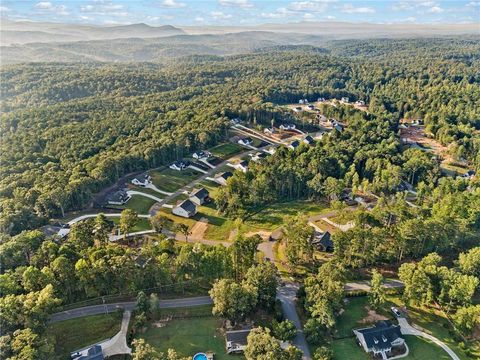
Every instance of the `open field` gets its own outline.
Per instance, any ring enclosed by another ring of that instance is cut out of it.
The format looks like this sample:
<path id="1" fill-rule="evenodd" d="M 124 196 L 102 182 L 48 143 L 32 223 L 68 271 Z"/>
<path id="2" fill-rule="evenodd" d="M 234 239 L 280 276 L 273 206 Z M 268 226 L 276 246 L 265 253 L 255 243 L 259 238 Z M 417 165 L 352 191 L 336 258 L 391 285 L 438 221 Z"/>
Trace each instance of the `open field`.
<path id="1" fill-rule="evenodd" d="M 69 358 L 70 352 L 74 351 L 107 339 L 113 336 L 120 330 L 122 314 L 120 311 L 114 313 L 97 315 L 68 320 L 52 324 L 47 327 L 47 334 L 53 336 L 56 341 L 55 352 L 59 359 L 64 359 Z"/>
<path id="2" fill-rule="evenodd" d="M 136 225 L 135 225 L 131 231 L 132 232 L 137 232 L 151 229 L 151 225 L 150 224 L 149 219 L 145 218 L 139 218 L 139 219 Z M 114 217 L 110 218 L 114 223 L 116 225 L 120 224 L 119 223 L 120 218 L 118 217 Z"/>
<path id="3" fill-rule="evenodd" d="M 213 148 L 209 149 L 209 150 L 213 155 L 218 157 L 224 159 L 228 158 L 245 150 L 243 147 L 238 144 L 232 143 L 224 143 L 226 144 L 222 144 L 218 145 Z"/>
<path id="4" fill-rule="evenodd" d="M 220 330 L 222 320 L 211 315 L 211 306 L 204 306 L 188 309 L 163 309 L 157 318 L 161 319 L 171 315 L 186 317 L 181 319 L 174 319 L 169 321 L 162 327 L 155 326 L 155 322 L 148 324 L 146 332 L 137 336 L 146 340 L 146 342 L 153 346 L 160 351 L 165 352 L 170 348 L 175 349 L 181 356 L 192 356 L 198 352 L 214 351 L 216 360 L 241 360 L 245 357 L 237 355 L 234 356 L 226 354 L 224 337 Z"/>
<path id="5" fill-rule="evenodd" d="M 129 201 L 125 204 L 120 206 L 121 205 L 110 206 L 110 207 L 121 210 L 126 209 L 130 209 L 134 210 L 139 214 L 148 214 L 149 210 L 151 207 L 156 201 L 147 197 L 138 195 L 133 195 Z"/>
<path id="6" fill-rule="evenodd" d="M 155 186 L 161 190 L 168 192 L 174 192 L 199 177 L 202 174 L 192 169 L 186 169 L 181 171 L 174 170 L 167 168 L 160 171 L 158 170 L 153 170 L 149 172 L 150 176 L 152 177 L 152 181 Z"/>

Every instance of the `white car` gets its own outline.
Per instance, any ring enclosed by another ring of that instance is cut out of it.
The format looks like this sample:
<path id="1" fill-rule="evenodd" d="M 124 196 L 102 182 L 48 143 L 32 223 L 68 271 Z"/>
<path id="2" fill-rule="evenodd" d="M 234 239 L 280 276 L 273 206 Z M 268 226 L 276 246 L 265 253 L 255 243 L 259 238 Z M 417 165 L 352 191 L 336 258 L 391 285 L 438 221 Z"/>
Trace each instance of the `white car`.
<path id="1" fill-rule="evenodd" d="M 395 307 L 391 307 L 391 311 L 396 315 L 394 316 L 400 317 L 402 316 L 401 312 Z"/>

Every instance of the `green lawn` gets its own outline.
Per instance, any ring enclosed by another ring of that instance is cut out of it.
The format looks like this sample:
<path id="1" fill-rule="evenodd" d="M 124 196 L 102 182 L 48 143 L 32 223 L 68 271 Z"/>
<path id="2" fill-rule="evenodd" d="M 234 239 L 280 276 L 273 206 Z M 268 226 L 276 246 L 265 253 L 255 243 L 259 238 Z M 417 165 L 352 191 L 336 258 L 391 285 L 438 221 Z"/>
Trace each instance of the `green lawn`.
<path id="1" fill-rule="evenodd" d="M 135 210 L 138 214 L 148 214 L 149 210 L 151 207 L 156 201 L 150 198 L 144 196 L 138 195 L 133 195 L 129 201 L 125 204 L 121 206 L 111 206 L 111 207 L 122 210 L 127 208 Z"/>
<path id="2" fill-rule="evenodd" d="M 150 224 L 149 219 L 145 218 L 139 218 L 139 219 L 136 225 L 133 227 L 132 232 L 137 232 L 151 229 L 151 225 Z M 113 218 L 109 218 L 115 223 L 113 224 L 118 225 L 119 223 L 119 219 L 121 218 L 115 217 Z"/>
<path id="3" fill-rule="evenodd" d="M 181 171 L 174 170 L 167 168 L 160 171 L 156 170 L 149 171 L 150 176 L 152 177 L 152 181 L 155 186 L 161 190 L 168 192 L 174 192 L 199 177 L 201 173 L 191 169 L 186 169 Z"/>
<path id="4" fill-rule="evenodd" d="M 367 297 L 362 297 L 354 297 L 348 298 L 348 303 L 345 307 L 345 311 L 338 317 L 337 322 L 336 331 L 337 329 L 336 337 L 345 337 L 351 335 L 353 328 L 365 327 L 369 325 L 365 323 L 360 323 L 361 320 L 367 316 L 367 311 L 365 307 L 368 305 L 368 301 Z"/>
<path id="5" fill-rule="evenodd" d="M 157 327 L 152 323 L 148 324 L 146 332 L 142 334 L 137 334 L 137 338 L 144 338 L 146 342 L 153 346 L 160 351 L 165 352 L 170 348 L 175 349 L 181 356 L 192 356 L 198 352 L 214 351 L 216 360 L 241 360 L 245 357 L 236 355 L 227 355 L 225 351 L 225 342 L 224 337 L 220 331 L 222 320 L 211 315 L 211 306 L 203 307 L 184 309 L 163 309 L 159 318 L 165 317 L 171 314 L 186 316 L 188 317 L 184 319 L 174 319 L 167 322 L 166 326 L 162 327 Z M 190 318 L 187 316 L 195 316 Z"/>
<path id="6" fill-rule="evenodd" d="M 56 342 L 55 352 L 59 359 L 64 359 L 69 358 L 70 352 L 74 351 L 107 339 L 115 335 L 120 330 L 122 314 L 120 311 L 114 313 L 91 316 L 68 320 L 52 324 L 47 327 L 47 334 L 51 335 L 55 338 Z"/>
<path id="7" fill-rule="evenodd" d="M 450 356 L 441 348 L 427 339 L 410 335 L 406 335 L 404 338 L 410 350 L 409 355 L 410 356 L 403 358 L 409 360 L 422 360 L 426 359 L 441 360 L 451 360 Z"/>
<path id="8" fill-rule="evenodd" d="M 243 147 L 238 144 L 232 143 L 224 143 L 226 144 L 221 144 L 209 150 L 213 155 L 219 157 L 223 159 L 226 159 L 230 157 L 243 151 L 244 149 Z"/>
<path id="9" fill-rule="evenodd" d="M 331 347 L 334 353 L 333 360 L 344 360 L 348 359 L 357 360 L 369 360 L 372 358 L 368 354 L 364 352 L 362 348 L 358 345 L 355 338 L 345 338 L 347 339 L 334 340 Z"/>
<path id="10" fill-rule="evenodd" d="M 152 195 L 162 199 L 166 196 L 152 189 L 143 187 L 136 186 L 131 189 L 133 190 L 144 193 Z"/>
<path id="11" fill-rule="evenodd" d="M 408 308 L 409 321 L 420 326 L 432 335 L 436 337 L 445 343 L 462 359 L 470 359 L 465 352 L 453 338 L 452 334 L 447 330 L 452 327 L 443 314 L 430 308 L 417 307 L 409 305 Z M 389 302 L 384 308 L 388 308 L 393 305 L 399 306 L 403 306 L 402 301 L 397 297 L 388 297 Z M 480 348 L 477 343 L 471 344 L 469 346 L 476 350 L 475 355 L 480 359 Z"/>

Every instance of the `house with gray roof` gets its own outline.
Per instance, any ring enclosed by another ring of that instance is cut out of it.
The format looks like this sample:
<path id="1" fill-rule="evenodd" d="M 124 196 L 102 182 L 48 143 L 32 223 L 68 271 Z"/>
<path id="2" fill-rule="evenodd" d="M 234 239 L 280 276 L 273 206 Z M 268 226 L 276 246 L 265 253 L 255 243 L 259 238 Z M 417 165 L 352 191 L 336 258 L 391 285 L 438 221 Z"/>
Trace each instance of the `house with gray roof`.
<path id="1" fill-rule="evenodd" d="M 121 189 L 107 195 L 106 199 L 106 203 L 110 205 L 122 205 L 129 201 L 131 197 L 124 189 Z"/>
<path id="2" fill-rule="evenodd" d="M 389 321 L 379 321 L 372 327 L 353 330 L 354 333 L 359 343 L 367 353 L 371 353 L 375 356 L 381 356 L 383 360 L 393 356 L 391 351 L 395 348 L 401 350 L 405 346 L 405 341 L 402 337 L 399 325 L 394 325 Z"/>
<path id="3" fill-rule="evenodd" d="M 190 196 L 190 200 L 196 205 L 202 205 L 210 200 L 208 190 L 202 187 L 202 188 L 193 191 Z"/>
<path id="4" fill-rule="evenodd" d="M 192 217 L 197 213 L 197 209 L 195 204 L 189 199 L 187 199 L 182 202 L 173 208 L 172 211 L 173 214 L 179 216 L 186 218 L 188 218 Z"/>
<path id="5" fill-rule="evenodd" d="M 247 339 L 249 334 L 251 330 L 250 329 L 246 330 L 241 330 L 227 331 L 225 335 L 226 339 L 226 346 L 227 354 L 235 353 L 239 353 L 243 352 L 247 345 Z"/>

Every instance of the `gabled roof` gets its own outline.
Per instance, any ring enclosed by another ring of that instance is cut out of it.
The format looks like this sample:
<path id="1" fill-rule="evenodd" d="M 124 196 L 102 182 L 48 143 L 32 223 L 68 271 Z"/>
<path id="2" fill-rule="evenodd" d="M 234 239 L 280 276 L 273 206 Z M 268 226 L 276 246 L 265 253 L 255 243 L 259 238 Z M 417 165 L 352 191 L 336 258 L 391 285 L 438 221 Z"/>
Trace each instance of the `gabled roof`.
<path id="1" fill-rule="evenodd" d="M 177 208 L 179 207 L 183 209 L 189 213 L 193 213 L 196 212 L 196 206 L 191 200 L 187 199 L 188 200 L 185 200 L 176 206 Z"/>
<path id="2" fill-rule="evenodd" d="M 300 144 L 301 143 L 297 140 L 296 140 L 291 143 L 290 144 L 291 147 L 295 148 L 299 146 Z"/>
<path id="3" fill-rule="evenodd" d="M 315 141 L 314 140 L 310 135 L 307 135 L 303 140 L 308 143 L 311 144 Z"/>
<path id="4" fill-rule="evenodd" d="M 238 330 L 234 331 L 227 331 L 226 334 L 226 341 L 229 342 L 236 344 L 243 345 L 247 345 L 247 338 L 251 330 Z"/>
<path id="5" fill-rule="evenodd" d="M 247 167 L 248 165 L 248 161 L 244 160 L 242 161 L 237 165 L 244 167 Z"/>
<path id="6" fill-rule="evenodd" d="M 397 339 L 402 337 L 399 325 L 394 325 L 389 321 L 378 321 L 374 327 L 367 328 L 354 330 L 362 335 L 363 335 L 366 344 L 369 349 L 383 350 L 388 349 L 392 347 L 392 342 Z"/>
<path id="7" fill-rule="evenodd" d="M 334 245 L 332 240 L 331 239 L 331 234 L 327 231 L 323 233 L 316 233 L 311 241 L 312 245 L 320 245 L 326 249 L 329 248 L 333 248 Z"/>
<path id="8" fill-rule="evenodd" d="M 226 180 L 230 177 L 233 176 L 232 172 L 228 171 L 227 172 L 219 173 L 214 176 L 216 177 L 220 177 Z"/>
<path id="9" fill-rule="evenodd" d="M 192 192 L 191 197 L 196 197 L 200 199 L 204 199 L 209 196 L 209 192 L 204 188 L 201 188 Z"/>

